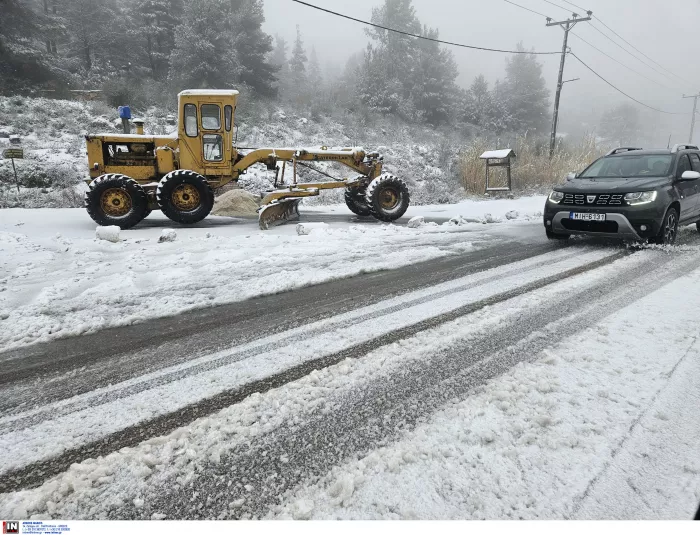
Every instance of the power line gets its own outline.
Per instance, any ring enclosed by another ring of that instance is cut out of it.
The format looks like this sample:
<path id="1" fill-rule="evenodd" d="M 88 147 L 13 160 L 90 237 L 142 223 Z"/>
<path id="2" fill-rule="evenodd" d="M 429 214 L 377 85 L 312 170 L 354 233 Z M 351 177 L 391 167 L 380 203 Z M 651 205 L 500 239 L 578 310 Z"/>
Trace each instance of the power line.
<path id="1" fill-rule="evenodd" d="M 591 24 L 591 27 L 619 48 L 628 54 L 632 57 L 662 76 L 666 76 L 666 74 L 660 71 L 651 65 L 650 65 L 628 50 L 613 39 L 593 24 Z"/>
<path id="2" fill-rule="evenodd" d="M 545 2 L 553 6 L 563 10 L 569 13 L 571 13 L 571 12 L 568 8 L 564 8 L 564 7 L 553 2 L 549 0 L 542 0 Z"/>
<path id="3" fill-rule="evenodd" d="M 682 113 L 674 112 L 670 112 L 655 108 L 640 101 L 631 96 L 614 85 L 594 70 L 584 62 L 572 51 L 568 52 L 576 59 L 586 68 L 603 81 L 608 85 L 629 99 L 644 107 L 645 107 L 657 112 L 670 115 L 685 115 Z"/>
<path id="4" fill-rule="evenodd" d="M 647 76 L 632 68 L 603 51 L 580 36 L 572 32 L 575 37 L 611 60 L 643 78 L 644 78 L 660 86 L 670 90 L 677 90 L 677 88 L 672 88 Z"/>
<path id="5" fill-rule="evenodd" d="M 638 53 L 648 60 L 674 77 L 687 83 L 694 83 L 676 74 L 653 59 L 630 42 L 618 33 L 597 16 L 592 17 L 618 38 Z M 567 0 L 559 0 L 565 3 L 576 8 L 585 11 L 589 11 Z M 665 76 L 665 73 L 658 73 L 661 74 Z M 648 65 L 647 65 L 649 68 L 654 68 Z M 636 59 L 641 60 L 633 55 Z M 549 0 L 543 0 L 549 2 Z"/>
<path id="6" fill-rule="evenodd" d="M 587 13 L 589 10 L 586 9 L 576 5 L 577 4 L 573 4 L 573 3 L 566 0 L 560 0 L 582 11 Z"/>
<path id="7" fill-rule="evenodd" d="M 616 36 L 636 51 L 641 54 L 650 61 L 666 71 L 677 78 L 686 82 L 693 83 L 677 75 L 654 60 L 646 54 L 633 45 L 628 41 L 616 32 L 609 26 L 599 18 L 597 17 L 593 17 Z"/>
<path id="8" fill-rule="evenodd" d="M 388 31 L 399 34 L 415 38 L 434 42 L 446 45 L 476 50 L 512 54 L 552 55 L 557 55 L 561 52 L 540 52 L 497 49 L 470 45 L 446 41 L 412 33 L 388 27 L 353 17 L 323 8 L 300 0 L 292 0 L 293 2 L 330 14 L 356 22 Z"/>
<path id="9" fill-rule="evenodd" d="M 525 10 L 543 17 L 546 18 L 550 18 L 550 17 L 532 9 L 516 3 L 511 1 L 512 0 L 503 0 L 507 3 Z"/>

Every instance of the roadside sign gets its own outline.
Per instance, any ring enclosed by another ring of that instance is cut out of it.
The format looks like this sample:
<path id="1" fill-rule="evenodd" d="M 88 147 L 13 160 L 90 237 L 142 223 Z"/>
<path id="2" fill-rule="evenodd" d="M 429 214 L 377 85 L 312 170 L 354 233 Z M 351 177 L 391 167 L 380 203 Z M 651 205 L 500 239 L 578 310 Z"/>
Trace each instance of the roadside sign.
<path id="1" fill-rule="evenodd" d="M 8 148 L 4 149 L 2 154 L 4 159 L 11 159 L 15 178 L 16 187 L 19 195 L 20 190 L 15 163 L 14 160 L 17 159 L 23 159 L 23 148 Z"/>
<path id="2" fill-rule="evenodd" d="M 9 148 L 2 151 L 3 157 L 5 159 L 23 159 L 23 148 Z"/>

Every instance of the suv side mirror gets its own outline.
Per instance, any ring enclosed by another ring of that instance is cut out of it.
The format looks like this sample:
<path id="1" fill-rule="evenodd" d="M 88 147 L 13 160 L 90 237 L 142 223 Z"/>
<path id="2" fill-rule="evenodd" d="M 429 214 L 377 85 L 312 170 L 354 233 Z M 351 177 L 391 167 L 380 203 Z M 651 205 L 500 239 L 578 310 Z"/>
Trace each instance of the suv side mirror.
<path id="1" fill-rule="evenodd" d="M 577 178 L 577 174 L 575 172 L 572 172 L 568 173 L 566 178 L 569 179 L 573 179 Z"/>
<path id="2" fill-rule="evenodd" d="M 700 179 L 700 172 L 694 171 L 685 171 L 682 175 L 680 180 L 683 181 L 694 181 Z"/>

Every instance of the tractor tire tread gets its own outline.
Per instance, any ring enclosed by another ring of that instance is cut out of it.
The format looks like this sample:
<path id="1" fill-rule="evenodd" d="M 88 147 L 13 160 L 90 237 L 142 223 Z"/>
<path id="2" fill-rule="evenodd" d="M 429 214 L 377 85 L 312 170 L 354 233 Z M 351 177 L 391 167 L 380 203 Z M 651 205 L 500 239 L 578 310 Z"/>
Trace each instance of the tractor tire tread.
<path id="1" fill-rule="evenodd" d="M 344 197 L 345 202 L 348 208 L 355 214 L 362 217 L 371 215 L 370 209 L 366 201 L 365 193 L 360 188 L 349 188 L 345 190 Z"/>
<path id="2" fill-rule="evenodd" d="M 117 225 L 124 230 L 135 226 L 139 223 L 147 216 L 148 208 L 148 199 L 146 193 L 136 180 L 122 174 L 113 173 L 109 173 L 100 176 L 90 182 L 88 191 L 84 194 L 84 205 L 89 215 L 98 225 L 103 226 Z M 100 209 L 99 196 L 93 193 L 98 192 L 104 184 L 111 185 L 125 190 L 130 194 L 132 201 L 132 209 L 130 213 L 121 218 L 114 218 L 107 215 Z"/>
<path id="3" fill-rule="evenodd" d="M 165 175 L 160 181 L 156 189 L 156 200 L 162 212 L 171 220 L 183 224 L 194 224 L 206 218 L 213 208 L 214 202 L 214 194 L 212 189 L 205 177 L 193 171 L 187 170 L 175 170 Z M 180 183 L 188 183 L 196 186 L 203 200 L 199 207 L 193 211 L 185 212 L 178 209 L 170 202 L 168 192 L 169 188 Z"/>
<path id="4" fill-rule="evenodd" d="M 398 219 L 404 215 L 410 204 L 410 193 L 406 182 L 390 173 L 385 173 L 371 181 L 366 191 L 366 201 L 371 215 L 377 219 L 384 222 L 392 222 Z M 394 182 L 401 191 L 401 205 L 397 211 L 390 213 L 385 212 L 381 207 L 376 192 L 379 187 L 388 182 Z"/>

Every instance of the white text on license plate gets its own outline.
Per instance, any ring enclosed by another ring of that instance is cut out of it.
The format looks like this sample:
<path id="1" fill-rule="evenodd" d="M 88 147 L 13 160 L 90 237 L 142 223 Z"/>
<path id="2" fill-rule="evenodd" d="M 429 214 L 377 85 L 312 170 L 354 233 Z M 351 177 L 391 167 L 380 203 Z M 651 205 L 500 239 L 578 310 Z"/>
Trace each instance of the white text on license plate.
<path id="1" fill-rule="evenodd" d="M 584 213 L 570 212 L 570 219 L 574 220 L 589 221 L 606 221 L 606 214 L 590 213 Z"/>

